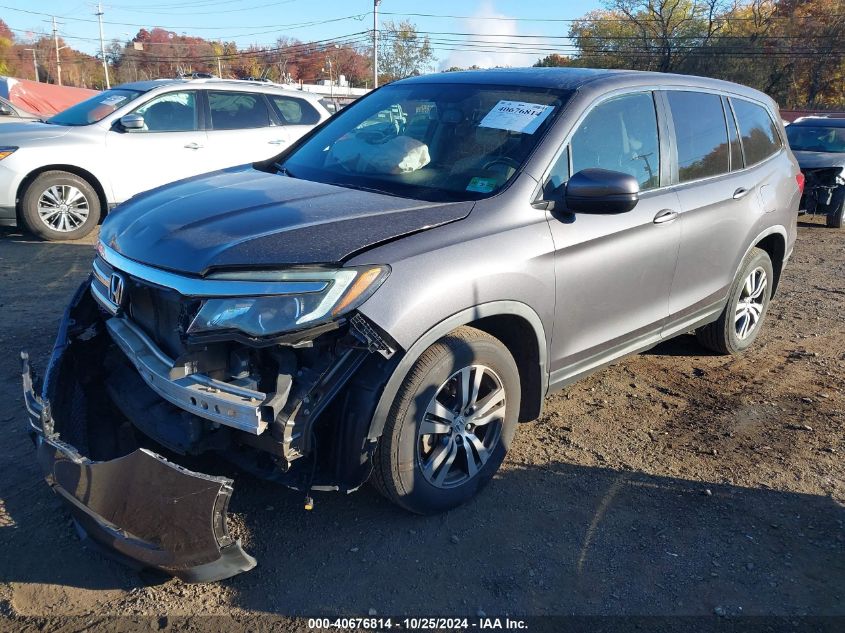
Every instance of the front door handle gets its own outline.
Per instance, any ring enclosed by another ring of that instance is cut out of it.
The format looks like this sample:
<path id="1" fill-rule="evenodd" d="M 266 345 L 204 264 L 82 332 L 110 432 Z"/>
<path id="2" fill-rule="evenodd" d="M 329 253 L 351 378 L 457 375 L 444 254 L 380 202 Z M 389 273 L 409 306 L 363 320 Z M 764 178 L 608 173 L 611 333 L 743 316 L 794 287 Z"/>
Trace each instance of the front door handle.
<path id="1" fill-rule="evenodd" d="M 190 149 L 195 149 L 193 150 L 199 149 L 204 147 L 202 144 L 194 142 L 190 142 L 192 143 L 185 144 L 184 147 Z"/>
<path id="2" fill-rule="evenodd" d="M 269 144 L 279 145 L 283 144 L 287 142 L 285 139 L 278 139 L 274 140 L 268 141 Z"/>
<path id="3" fill-rule="evenodd" d="M 678 217 L 679 213 L 670 209 L 663 209 L 656 214 L 653 220 L 653 223 L 658 224 L 666 223 L 674 221 Z"/>
<path id="4" fill-rule="evenodd" d="M 732 196 L 733 198 L 737 200 L 742 198 L 750 192 L 750 190 L 743 187 L 740 187 L 735 190 Z"/>

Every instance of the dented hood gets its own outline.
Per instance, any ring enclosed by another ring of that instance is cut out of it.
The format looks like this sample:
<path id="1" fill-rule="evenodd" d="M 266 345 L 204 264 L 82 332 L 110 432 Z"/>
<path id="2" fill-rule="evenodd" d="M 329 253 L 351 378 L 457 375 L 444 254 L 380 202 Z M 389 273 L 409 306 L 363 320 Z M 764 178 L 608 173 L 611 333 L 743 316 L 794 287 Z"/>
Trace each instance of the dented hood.
<path id="1" fill-rule="evenodd" d="M 472 202 L 432 203 L 297 179 L 261 171 L 249 166 L 241 166 L 181 181 L 137 196 L 110 213 L 101 229 L 101 240 L 111 248 L 134 260 L 177 272 L 201 275 L 213 268 L 339 263 L 359 252 L 395 238 L 465 218 L 473 206 Z"/>

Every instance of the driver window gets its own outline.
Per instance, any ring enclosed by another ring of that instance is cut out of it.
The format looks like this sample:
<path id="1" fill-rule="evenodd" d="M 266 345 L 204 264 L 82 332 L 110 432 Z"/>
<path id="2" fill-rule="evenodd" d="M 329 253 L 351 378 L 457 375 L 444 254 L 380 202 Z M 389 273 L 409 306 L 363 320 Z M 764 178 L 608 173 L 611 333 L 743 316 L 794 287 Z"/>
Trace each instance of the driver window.
<path id="1" fill-rule="evenodd" d="M 186 91 L 182 92 L 173 92 L 158 96 L 136 109 L 134 113 L 144 117 L 144 128 L 132 132 L 158 132 L 191 131 L 197 130 L 197 112 L 195 96 L 194 92 Z"/>
<path id="2" fill-rule="evenodd" d="M 600 168 L 625 173 L 633 176 L 639 181 L 641 191 L 659 187 L 659 146 L 656 114 L 652 94 L 648 92 L 624 95 L 601 103 L 589 113 L 572 137 L 570 148 L 573 174 L 588 168 Z"/>

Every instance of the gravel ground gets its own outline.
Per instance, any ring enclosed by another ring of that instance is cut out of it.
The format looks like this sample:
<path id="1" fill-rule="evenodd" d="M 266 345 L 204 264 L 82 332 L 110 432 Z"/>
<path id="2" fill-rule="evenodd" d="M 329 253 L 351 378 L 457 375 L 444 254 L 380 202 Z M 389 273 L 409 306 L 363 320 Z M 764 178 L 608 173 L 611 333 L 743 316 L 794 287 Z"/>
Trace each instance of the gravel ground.
<path id="1" fill-rule="evenodd" d="M 10 230 L 0 234 L 0 425 L 4 433 L 0 453 L 0 627 L 22 630 L 75 630 L 136 625 L 143 630 L 209 628 L 204 615 L 223 614 L 247 628 L 257 628 L 270 613 L 277 631 L 302 628 L 301 616 L 389 614 L 394 615 L 704 615 L 845 616 L 845 398 L 842 377 L 845 360 L 845 235 L 809 220 L 800 224 L 798 244 L 757 345 L 741 358 L 705 354 L 688 335 L 621 362 L 549 398 L 543 418 L 519 429 L 513 450 L 499 475 L 476 501 L 442 516 L 419 518 L 395 509 L 368 487 L 350 496 L 318 494 L 314 512 L 303 512 L 301 495 L 246 476 L 238 477 L 231 506 L 233 526 L 260 565 L 253 571 L 219 583 L 189 586 L 173 579 L 151 582 L 80 545 L 67 515 L 42 481 L 27 434 L 20 390 L 18 349 L 29 349 L 37 366 L 44 367 L 64 303 L 89 269 L 94 242 L 40 244 Z"/>

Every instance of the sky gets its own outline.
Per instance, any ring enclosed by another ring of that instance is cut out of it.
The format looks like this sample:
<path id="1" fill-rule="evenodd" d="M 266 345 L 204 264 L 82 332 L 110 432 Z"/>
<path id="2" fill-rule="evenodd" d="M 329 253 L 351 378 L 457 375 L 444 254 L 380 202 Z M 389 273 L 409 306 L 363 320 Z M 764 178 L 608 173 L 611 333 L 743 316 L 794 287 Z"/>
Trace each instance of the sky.
<path id="1" fill-rule="evenodd" d="M 530 66 L 557 44 L 567 45 L 568 22 L 602 5 L 598 0 L 381 0 L 380 21 L 409 19 L 422 31 L 430 32 L 437 59 L 436 70 L 457 66 Z M 102 3 L 105 40 L 129 40 L 141 28 L 161 27 L 178 33 L 236 42 L 239 48 L 254 44 L 272 44 L 278 36 L 294 37 L 306 42 L 353 35 L 372 29 L 372 0 L 116 0 Z M 0 0 L 0 17 L 22 38 L 51 33 L 51 14 L 56 16 L 60 35 L 73 47 L 92 54 L 100 48 L 95 2 L 71 0 Z M 508 50 L 492 53 L 484 45 L 508 45 Z M 467 37 L 464 33 L 484 44 L 462 45 Z"/>

